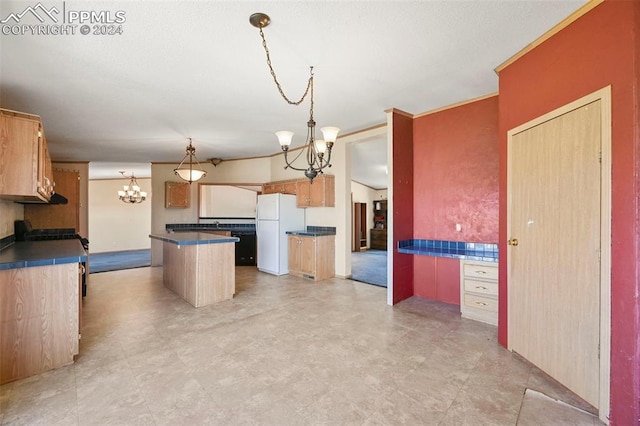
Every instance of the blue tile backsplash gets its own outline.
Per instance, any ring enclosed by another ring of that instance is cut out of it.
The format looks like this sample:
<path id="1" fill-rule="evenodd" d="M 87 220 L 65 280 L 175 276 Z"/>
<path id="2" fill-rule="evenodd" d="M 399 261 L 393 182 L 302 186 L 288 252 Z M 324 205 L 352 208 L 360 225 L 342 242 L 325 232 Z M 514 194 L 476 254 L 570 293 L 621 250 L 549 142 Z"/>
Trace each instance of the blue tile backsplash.
<path id="1" fill-rule="evenodd" d="M 231 230 L 255 230 L 255 224 L 242 223 L 238 224 L 228 223 L 213 224 L 191 223 L 179 223 L 177 224 L 166 224 L 164 228 L 168 231 L 175 230 L 207 230 L 211 229 L 216 230 L 220 229 Z"/>
<path id="2" fill-rule="evenodd" d="M 464 259 L 497 262 L 498 260 L 498 245 L 494 243 L 461 242 L 436 240 L 411 239 L 398 242 L 398 253 L 414 254 L 438 257 L 448 257 Z"/>

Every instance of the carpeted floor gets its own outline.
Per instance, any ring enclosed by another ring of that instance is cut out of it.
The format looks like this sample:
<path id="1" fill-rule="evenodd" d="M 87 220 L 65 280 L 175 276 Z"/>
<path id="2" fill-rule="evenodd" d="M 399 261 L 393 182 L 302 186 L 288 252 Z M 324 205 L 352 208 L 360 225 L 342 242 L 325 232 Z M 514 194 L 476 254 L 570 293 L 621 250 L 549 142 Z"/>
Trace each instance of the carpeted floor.
<path id="1" fill-rule="evenodd" d="M 384 287 L 387 287 L 387 251 L 381 250 L 366 250 L 368 251 L 356 252 L 352 252 L 352 275 L 351 279 L 357 281 Z"/>
<path id="2" fill-rule="evenodd" d="M 146 267 L 151 265 L 151 253 L 150 249 L 143 249 L 141 250 L 134 250 L 103 253 L 89 254 L 89 273 L 95 273 L 142 267 Z"/>

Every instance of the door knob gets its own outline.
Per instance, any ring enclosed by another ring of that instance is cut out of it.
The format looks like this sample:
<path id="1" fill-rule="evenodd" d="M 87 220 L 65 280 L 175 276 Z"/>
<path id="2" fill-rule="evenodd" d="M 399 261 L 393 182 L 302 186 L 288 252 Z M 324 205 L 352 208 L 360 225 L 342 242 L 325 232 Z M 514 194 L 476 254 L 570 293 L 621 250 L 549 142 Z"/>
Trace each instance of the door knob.
<path id="1" fill-rule="evenodd" d="M 507 242 L 508 245 L 513 246 L 518 246 L 518 239 L 512 238 L 514 239 L 509 239 Z"/>

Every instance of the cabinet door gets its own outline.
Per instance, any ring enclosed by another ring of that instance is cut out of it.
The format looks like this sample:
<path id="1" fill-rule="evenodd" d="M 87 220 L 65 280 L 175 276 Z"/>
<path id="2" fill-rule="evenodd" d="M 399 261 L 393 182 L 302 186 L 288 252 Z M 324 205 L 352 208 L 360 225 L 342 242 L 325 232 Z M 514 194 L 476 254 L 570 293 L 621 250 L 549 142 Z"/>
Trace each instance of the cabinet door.
<path id="1" fill-rule="evenodd" d="M 32 120 L 0 114 L 0 195 L 15 196 L 15 198 L 7 197 L 13 199 L 20 199 L 20 196 L 35 196 L 37 191 L 38 167 L 38 138 L 39 122 Z"/>
<path id="2" fill-rule="evenodd" d="M 311 185 L 308 179 L 304 178 L 306 179 L 301 179 L 296 182 L 296 186 L 297 204 L 298 207 L 308 207 L 310 203 L 310 195 Z"/>
<path id="3" fill-rule="evenodd" d="M 297 193 L 297 183 L 294 179 L 294 181 L 288 181 L 284 182 L 283 187 L 283 193 L 288 194 L 296 195 Z"/>
<path id="4" fill-rule="evenodd" d="M 273 192 L 272 189 L 272 185 L 267 183 L 266 183 L 262 185 L 262 194 L 270 194 Z"/>
<path id="5" fill-rule="evenodd" d="M 310 185 L 310 192 L 308 205 L 314 207 L 321 207 L 325 205 L 325 181 L 324 177 L 317 177 Z"/>
<path id="6" fill-rule="evenodd" d="M 188 208 L 190 205 L 190 185 L 186 182 L 174 182 L 167 181 L 165 184 L 165 208 Z"/>
<path id="7" fill-rule="evenodd" d="M 316 239 L 313 237 L 300 237 L 299 240 L 300 240 L 301 262 L 301 266 L 300 271 L 306 274 L 315 275 L 316 269 Z"/>
<path id="8" fill-rule="evenodd" d="M 54 181 L 52 165 L 47 143 L 42 126 L 39 126 L 38 135 L 38 157 L 37 180 L 37 192 L 49 200 L 54 191 Z"/>
<path id="9" fill-rule="evenodd" d="M 289 270 L 300 271 L 301 269 L 301 247 L 300 238 L 295 236 L 290 235 L 288 238 Z"/>

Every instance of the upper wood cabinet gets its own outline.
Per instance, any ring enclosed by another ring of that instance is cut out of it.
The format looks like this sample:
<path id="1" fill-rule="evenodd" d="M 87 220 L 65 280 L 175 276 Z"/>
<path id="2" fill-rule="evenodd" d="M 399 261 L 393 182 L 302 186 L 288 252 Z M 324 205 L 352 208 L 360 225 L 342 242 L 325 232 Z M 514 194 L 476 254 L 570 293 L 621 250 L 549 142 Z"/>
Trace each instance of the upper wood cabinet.
<path id="1" fill-rule="evenodd" d="M 297 207 L 335 207 L 335 177 L 332 175 L 324 175 L 324 174 L 315 178 L 312 182 L 305 178 L 297 180 L 297 189 L 296 193 L 297 197 Z"/>
<path id="2" fill-rule="evenodd" d="M 48 202 L 54 191 L 54 184 L 51 160 L 43 128 L 38 116 L 0 109 L 0 197 L 16 201 L 29 202 Z"/>
<path id="3" fill-rule="evenodd" d="M 185 182 L 177 182 L 165 181 L 165 208 L 188 208 L 190 205 L 190 187 L 189 183 Z"/>
<path id="4" fill-rule="evenodd" d="M 296 195 L 297 185 L 297 178 L 292 180 L 276 181 L 263 184 L 262 189 L 262 193 L 265 194 L 277 193 L 290 194 Z"/>

